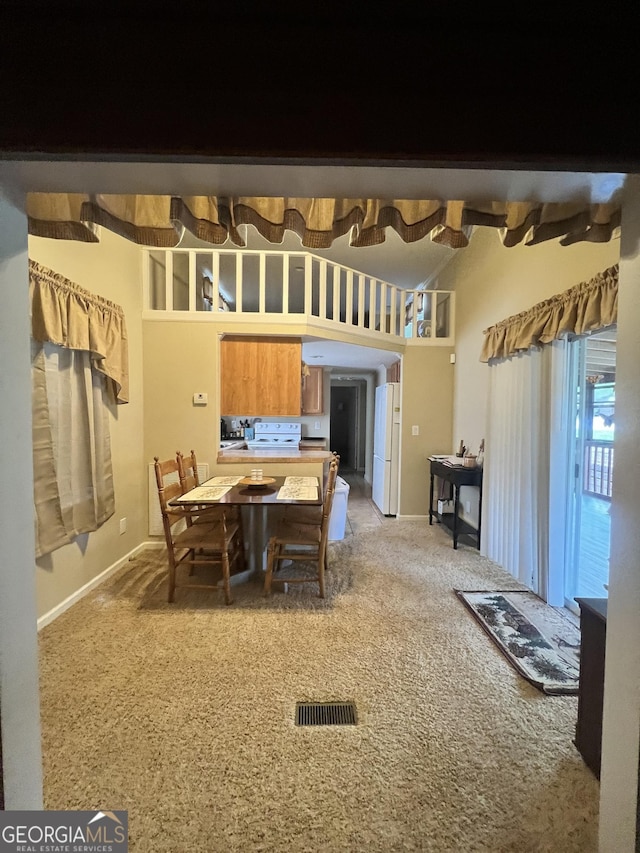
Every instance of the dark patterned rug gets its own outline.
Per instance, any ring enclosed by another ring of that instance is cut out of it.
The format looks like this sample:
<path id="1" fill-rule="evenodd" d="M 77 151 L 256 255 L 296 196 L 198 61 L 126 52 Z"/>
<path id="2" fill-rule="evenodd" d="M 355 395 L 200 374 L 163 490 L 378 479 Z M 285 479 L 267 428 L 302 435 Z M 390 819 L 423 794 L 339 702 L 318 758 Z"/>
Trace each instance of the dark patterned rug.
<path id="1" fill-rule="evenodd" d="M 548 694 L 573 694 L 578 692 L 579 670 L 580 631 L 577 624 L 559 608 L 552 608 L 530 591 L 469 591 L 453 590 L 519 673 L 541 691 Z"/>

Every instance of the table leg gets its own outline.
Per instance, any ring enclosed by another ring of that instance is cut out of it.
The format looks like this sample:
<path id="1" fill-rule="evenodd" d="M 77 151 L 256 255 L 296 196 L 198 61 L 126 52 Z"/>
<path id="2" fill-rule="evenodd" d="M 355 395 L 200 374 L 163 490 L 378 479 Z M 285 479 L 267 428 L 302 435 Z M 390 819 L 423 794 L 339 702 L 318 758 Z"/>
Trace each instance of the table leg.
<path id="1" fill-rule="evenodd" d="M 266 565 L 266 555 L 265 551 L 266 543 L 266 518 L 267 508 L 263 506 L 253 506 L 248 509 L 247 531 L 248 543 L 248 563 L 250 571 L 252 575 L 261 574 L 265 571 Z"/>
<path id="2" fill-rule="evenodd" d="M 429 507 L 429 525 L 432 525 L 433 511 L 434 484 L 434 475 L 432 472 L 430 475 Z"/>
<path id="3" fill-rule="evenodd" d="M 479 490 L 478 520 L 477 537 L 477 549 L 480 549 L 481 530 L 482 510 L 482 485 L 481 483 Z"/>
<path id="4" fill-rule="evenodd" d="M 454 484 L 454 508 L 452 524 L 453 542 L 453 548 L 457 550 L 458 530 L 458 523 L 459 501 L 459 487 Z"/>

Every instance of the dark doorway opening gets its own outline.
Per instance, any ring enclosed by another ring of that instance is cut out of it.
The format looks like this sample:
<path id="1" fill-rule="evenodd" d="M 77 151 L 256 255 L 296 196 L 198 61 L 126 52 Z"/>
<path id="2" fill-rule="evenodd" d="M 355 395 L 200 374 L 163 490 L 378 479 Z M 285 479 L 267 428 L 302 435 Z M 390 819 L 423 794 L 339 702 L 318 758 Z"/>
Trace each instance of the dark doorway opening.
<path id="1" fill-rule="evenodd" d="M 353 380 L 348 382 L 343 381 L 331 383 L 330 424 L 331 449 L 340 455 L 340 464 L 342 469 L 350 469 L 354 471 L 363 471 L 365 466 L 366 404 L 366 380 Z"/>
<path id="2" fill-rule="evenodd" d="M 340 456 L 341 466 L 357 470 L 356 438 L 357 418 L 357 401 L 358 391 L 356 387 L 342 386 L 332 386 L 331 391 L 330 421 L 331 437 L 331 449 Z"/>

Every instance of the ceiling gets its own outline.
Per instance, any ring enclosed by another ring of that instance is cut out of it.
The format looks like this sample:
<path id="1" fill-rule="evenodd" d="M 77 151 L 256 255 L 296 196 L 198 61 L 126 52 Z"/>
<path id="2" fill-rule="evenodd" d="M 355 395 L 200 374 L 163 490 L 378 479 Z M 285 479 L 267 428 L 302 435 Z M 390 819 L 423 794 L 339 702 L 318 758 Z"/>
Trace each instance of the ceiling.
<path id="1" fill-rule="evenodd" d="M 302 354 L 303 360 L 308 364 L 332 368 L 332 373 L 356 372 L 376 370 L 382 366 L 389 367 L 398 360 L 398 353 L 362 346 L 357 346 L 346 343 L 316 339 L 303 339 Z"/>

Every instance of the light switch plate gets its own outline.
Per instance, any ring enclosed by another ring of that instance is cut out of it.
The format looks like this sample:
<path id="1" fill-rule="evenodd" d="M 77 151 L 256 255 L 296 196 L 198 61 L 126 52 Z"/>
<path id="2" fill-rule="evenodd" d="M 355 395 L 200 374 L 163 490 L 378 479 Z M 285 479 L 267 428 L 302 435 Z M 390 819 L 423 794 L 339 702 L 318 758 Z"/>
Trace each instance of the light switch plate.
<path id="1" fill-rule="evenodd" d="M 419 425 L 413 425 L 412 428 L 412 435 L 415 436 L 419 435 Z"/>

